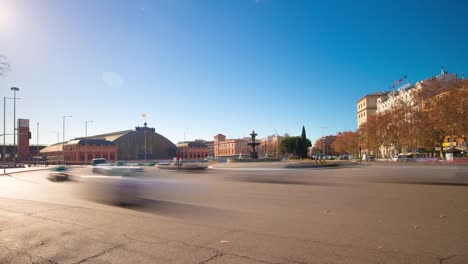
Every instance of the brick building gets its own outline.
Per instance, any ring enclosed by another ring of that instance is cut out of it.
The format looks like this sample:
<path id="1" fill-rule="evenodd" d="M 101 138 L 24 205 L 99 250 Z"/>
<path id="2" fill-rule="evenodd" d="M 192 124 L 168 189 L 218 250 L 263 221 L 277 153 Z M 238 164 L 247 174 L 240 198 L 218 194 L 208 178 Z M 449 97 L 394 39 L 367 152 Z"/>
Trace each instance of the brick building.
<path id="1" fill-rule="evenodd" d="M 318 139 L 315 143 L 311 149 L 312 153 L 310 153 L 311 156 L 315 155 L 315 152 L 320 150 L 322 155 L 330 156 L 334 156 L 336 153 L 335 148 L 334 150 L 333 144 L 338 136 L 330 135 L 329 136 L 325 136 Z"/>
<path id="2" fill-rule="evenodd" d="M 176 144 L 177 150 L 178 155 L 183 159 L 204 159 L 210 156 L 210 150 L 209 145 L 213 146 L 208 142 L 204 140 L 197 140 L 193 141 L 188 141 L 180 142 Z"/>

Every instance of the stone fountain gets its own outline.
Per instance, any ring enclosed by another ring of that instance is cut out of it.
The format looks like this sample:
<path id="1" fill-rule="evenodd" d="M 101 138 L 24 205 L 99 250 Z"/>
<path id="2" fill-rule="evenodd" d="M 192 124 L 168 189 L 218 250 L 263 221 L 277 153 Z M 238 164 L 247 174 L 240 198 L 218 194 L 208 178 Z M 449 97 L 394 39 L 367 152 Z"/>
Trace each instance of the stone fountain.
<path id="1" fill-rule="evenodd" d="M 257 146 L 261 144 L 255 141 L 255 137 L 257 136 L 257 132 L 256 134 L 254 130 L 253 130 L 251 134 L 250 133 L 252 142 L 247 143 L 248 145 L 252 147 L 252 151 L 250 151 L 250 158 L 253 159 L 258 159 L 258 151 L 256 149 Z"/>

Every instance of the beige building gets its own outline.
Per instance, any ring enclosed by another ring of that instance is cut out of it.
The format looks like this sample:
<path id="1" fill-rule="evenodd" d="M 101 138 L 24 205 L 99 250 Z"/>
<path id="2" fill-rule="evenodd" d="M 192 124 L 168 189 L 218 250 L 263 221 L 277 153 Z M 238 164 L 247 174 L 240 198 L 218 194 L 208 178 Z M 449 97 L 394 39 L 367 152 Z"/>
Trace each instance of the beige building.
<path id="1" fill-rule="evenodd" d="M 259 157 L 262 158 L 266 157 L 273 158 L 271 157 L 278 158 L 279 156 L 279 149 L 281 141 L 284 137 L 276 135 L 270 135 L 272 136 L 268 136 L 265 138 L 261 139 L 261 143 L 259 153 Z"/>
<path id="2" fill-rule="evenodd" d="M 445 91 L 447 87 L 451 87 L 456 84 L 457 80 L 457 74 L 451 74 L 446 71 L 442 67 L 441 73 L 438 75 L 418 82 L 414 85 L 411 86 L 409 83 L 407 85 L 403 86 L 396 90 L 389 93 L 385 96 L 378 98 L 377 103 L 377 113 L 382 113 L 386 111 L 389 111 L 400 105 L 402 103 L 413 107 L 415 104 L 415 100 L 414 96 L 416 92 L 425 89 L 434 89 L 438 86 L 442 86 L 439 88 L 441 93 Z"/>
<path id="3" fill-rule="evenodd" d="M 250 156 L 250 152 L 252 148 L 247 144 L 252 141 L 248 137 L 240 139 L 226 139 L 226 135 L 219 134 L 214 137 L 214 149 L 215 157 L 227 157 L 225 158 L 232 157 L 237 157 L 241 156 L 246 158 Z"/>
<path id="4" fill-rule="evenodd" d="M 359 129 L 360 125 L 366 122 L 367 122 L 368 117 L 376 114 L 377 110 L 377 101 L 379 98 L 383 98 L 387 97 L 388 93 L 389 92 L 375 92 L 377 93 L 370 94 L 363 97 L 359 100 L 357 102 L 357 128 Z"/>

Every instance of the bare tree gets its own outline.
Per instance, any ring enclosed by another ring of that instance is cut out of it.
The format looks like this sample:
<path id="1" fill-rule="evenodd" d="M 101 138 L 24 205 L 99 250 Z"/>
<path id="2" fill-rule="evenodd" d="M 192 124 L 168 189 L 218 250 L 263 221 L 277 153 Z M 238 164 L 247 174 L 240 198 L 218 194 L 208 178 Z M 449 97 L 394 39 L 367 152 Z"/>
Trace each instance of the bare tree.
<path id="1" fill-rule="evenodd" d="M 10 65 L 7 61 L 6 57 L 2 55 L 0 55 L 0 77 L 5 77 L 8 71 L 9 72 L 11 69 Z"/>

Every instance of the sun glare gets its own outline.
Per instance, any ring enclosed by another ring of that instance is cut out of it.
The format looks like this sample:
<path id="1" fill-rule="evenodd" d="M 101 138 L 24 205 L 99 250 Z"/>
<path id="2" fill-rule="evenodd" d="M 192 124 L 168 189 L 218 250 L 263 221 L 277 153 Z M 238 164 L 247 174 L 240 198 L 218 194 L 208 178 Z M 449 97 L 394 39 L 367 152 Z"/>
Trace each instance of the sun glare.
<path id="1" fill-rule="evenodd" d="M 5 30 L 11 29 L 13 16 L 12 11 L 13 13 L 13 8 L 4 1 L 0 1 L 0 31 L 7 31 Z"/>

